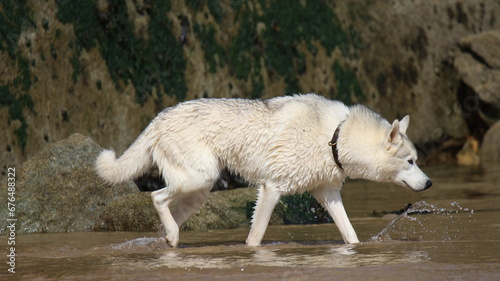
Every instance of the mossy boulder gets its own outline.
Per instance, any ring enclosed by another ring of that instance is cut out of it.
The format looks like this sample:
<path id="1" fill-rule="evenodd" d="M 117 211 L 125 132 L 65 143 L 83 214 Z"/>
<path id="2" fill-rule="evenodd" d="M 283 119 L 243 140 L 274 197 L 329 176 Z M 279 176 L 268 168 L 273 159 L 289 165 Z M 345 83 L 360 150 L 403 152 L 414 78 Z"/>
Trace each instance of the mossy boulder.
<path id="1" fill-rule="evenodd" d="M 249 218 L 246 213 L 246 209 L 247 202 L 255 200 L 257 191 L 253 188 L 239 188 L 241 189 L 220 191 L 210 193 L 208 200 L 181 228 L 183 230 L 194 230 L 201 231 L 211 229 L 220 229 L 235 228 L 249 223 Z M 151 200 L 150 192 L 140 192 L 142 193 L 127 194 L 110 203 L 101 214 L 99 220 L 98 230 L 127 231 L 156 231 L 160 229 L 161 223 Z M 172 207 L 175 208 L 175 202 Z"/>
<path id="2" fill-rule="evenodd" d="M 17 220 L 16 229 L 18 233 L 88 231 L 94 229 L 101 213 L 107 205 L 123 195 L 138 192 L 138 189 L 132 181 L 111 187 L 103 182 L 94 171 L 94 161 L 101 149 L 93 140 L 80 134 L 75 134 L 62 141 L 52 144 L 21 166 L 16 168 L 15 175 L 16 182 L 15 199 L 15 209 L 14 216 Z M 1 221 L 5 223 L 9 215 L 6 208 L 1 208 L 0 215 Z M 2 194 L 7 194 L 6 178 L 2 184 Z"/>

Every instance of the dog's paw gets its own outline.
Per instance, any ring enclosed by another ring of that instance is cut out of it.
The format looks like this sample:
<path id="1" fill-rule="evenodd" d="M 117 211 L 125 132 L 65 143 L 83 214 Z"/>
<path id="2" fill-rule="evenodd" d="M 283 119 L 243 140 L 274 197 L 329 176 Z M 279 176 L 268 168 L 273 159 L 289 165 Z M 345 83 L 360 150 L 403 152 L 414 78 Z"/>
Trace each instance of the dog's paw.
<path id="1" fill-rule="evenodd" d="M 178 237 L 169 237 L 169 235 L 168 235 L 166 236 L 165 237 L 165 238 L 167 245 L 171 246 L 173 248 L 177 248 L 179 239 Z"/>

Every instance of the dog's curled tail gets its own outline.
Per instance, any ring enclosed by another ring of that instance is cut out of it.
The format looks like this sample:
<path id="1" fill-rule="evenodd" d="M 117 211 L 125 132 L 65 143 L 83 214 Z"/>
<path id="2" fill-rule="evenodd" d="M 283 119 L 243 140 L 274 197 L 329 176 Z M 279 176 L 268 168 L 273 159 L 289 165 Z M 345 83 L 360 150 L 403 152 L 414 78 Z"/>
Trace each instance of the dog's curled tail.
<path id="1" fill-rule="evenodd" d="M 97 158 L 95 164 L 95 169 L 98 175 L 108 183 L 111 184 L 115 184 L 134 179 L 142 175 L 151 167 L 152 163 L 151 146 L 147 144 L 146 138 L 143 134 L 124 152 L 122 156 L 117 159 L 114 150 L 103 150 Z"/>

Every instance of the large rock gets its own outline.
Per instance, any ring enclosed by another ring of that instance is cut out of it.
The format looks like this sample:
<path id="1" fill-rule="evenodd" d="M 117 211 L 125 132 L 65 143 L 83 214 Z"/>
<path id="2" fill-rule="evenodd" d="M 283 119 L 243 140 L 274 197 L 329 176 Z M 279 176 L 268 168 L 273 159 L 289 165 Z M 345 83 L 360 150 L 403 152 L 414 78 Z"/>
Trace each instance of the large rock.
<path id="1" fill-rule="evenodd" d="M 498 121 L 488 130 L 484 137 L 480 152 L 481 154 L 481 163 L 485 166 L 496 165 L 500 165 L 500 121 Z"/>
<path id="2" fill-rule="evenodd" d="M 123 195 L 139 192 L 133 181 L 111 187 L 105 184 L 95 173 L 93 169 L 95 159 L 101 149 L 93 140 L 80 134 L 73 134 L 68 138 L 49 146 L 37 155 L 16 169 L 15 211 L 14 216 L 17 220 L 16 226 L 18 233 L 29 232 L 64 232 L 93 230 L 100 215 L 107 205 Z M 0 210 L 0 216 L 2 223 L 6 222 L 8 214 L 6 206 Z M 7 194 L 7 184 L 3 181 L 1 194 Z"/>
<path id="3" fill-rule="evenodd" d="M 468 36 L 460 40 L 460 45 L 468 51 L 476 55 L 478 59 L 491 68 L 496 69 L 500 69 L 500 55 L 498 52 L 498 46 L 500 46 L 500 30 L 493 30 L 484 32 L 474 35 Z"/>
<path id="4" fill-rule="evenodd" d="M 417 143 L 431 143 L 441 147 L 450 138 L 463 140 L 470 134 L 461 108 L 470 104 L 461 104 L 457 97 L 460 81 L 452 62 L 455 55 L 461 53 L 458 43 L 461 38 L 500 28 L 500 7 L 496 0 L 388 1 L 294 1 L 272 0 L 230 1 L 231 5 L 216 1 L 97 1 L 84 0 L 80 1 L 18 1 L 16 5 L 3 5 L 1 15 L 8 24 L 1 27 L 0 54 L 0 128 L 3 137 L 0 149 L 0 163 L 19 166 L 49 144 L 62 139 L 77 131 L 90 136 L 105 147 L 112 147 L 119 153 L 125 149 L 161 109 L 185 99 L 204 97 L 269 97 L 279 95 L 314 91 L 334 99 L 367 104 L 389 119 L 411 114 L 410 138 Z M 483 45 L 471 45 L 472 52 L 486 59 L 496 54 L 494 49 L 481 47 L 495 45 L 494 37 L 490 36 Z M 497 62 L 489 60 L 495 70 Z M 476 89 L 480 84 L 470 82 Z M 480 98 L 486 101 L 486 93 Z"/>
<path id="5" fill-rule="evenodd" d="M 182 227 L 183 230 L 204 230 L 213 229 L 236 228 L 244 224 L 248 224 L 249 220 L 247 209 L 247 203 L 256 200 L 256 188 L 241 188 L 235 190 L 219 191 L 210 193 L 208 200 Z M 100 223 L 98 229 L 104 230 L 121 231 L 155 231 L 159 229 L 161 224 L 158 215 L 153 206 L 149 192 L 140 192 L 142 193 L 128 194 L 114 201 L 106 207 L 100 216 Z"/>
<path id="6" fill-rule="evenodd" d="M 248 202 L 254 201 L 257 197 L 257 190 L 254 188 L 240 188 L 240 189 L 212 192 L 209 197 L 208 201 L 181 227 L 185 230 L 201 230 L 223 228 L 236 228 L 244 224 L 248 224 L 250 220 L 248 215 L 247 208 Z"/>
<path id="7" fill-rule="evenodd" d="M 158 230 L 161 224 L 157 213 L 153 205 L 150 194 L 149 192 L 140 192 L 125 195 L 107 205 L 99 216 L 99 220 L 96 226 L 96 230 L 125 231 L 154 231 Z"/>
<path id="8" fill-rule="evenodd" d="M 462 97 L 464 101 L 463 108 L 466 117 L 474 113 L 474 111 L 479 111 L 483 119 L 491 125 L 500 118 L 500 53 L 498 52 L 500 44 L 500 30 L 494 30 L 462 38 L 459 43 L 462 51 L 455 59 L 454 64 L 462 81 L 472 90 L 472 93 Z"/>

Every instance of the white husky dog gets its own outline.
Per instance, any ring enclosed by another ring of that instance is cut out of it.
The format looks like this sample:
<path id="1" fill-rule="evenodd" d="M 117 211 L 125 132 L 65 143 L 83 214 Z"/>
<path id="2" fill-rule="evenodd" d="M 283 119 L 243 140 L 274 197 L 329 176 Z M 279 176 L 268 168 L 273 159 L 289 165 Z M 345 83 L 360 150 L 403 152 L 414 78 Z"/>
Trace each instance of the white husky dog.
<path id="1" fill-rule="evenodd" d="M 313 94 L 271 98 L 266 100 L 229 99 L 201 99 L 184 102 L 164 110 L 148 126 L 120 158 L 116 159 L 114 151 L 104 150 L 96 160 L 96 172 L 109 183 L 114 184 L 136 178 L 148 171 L 153 163 L 157 164 L 166 184 L 165 188 L 152 192 L 152 199 L 166 232 L 166 241 L 175 248 L 179 240 L 179 228 L 204 202 L 222 170 L 226 168 L 259 187 L 259 191 L 250 232 L 246 242 L 250 246 L 260 246 L 273 210 L 282 195 L 309 192 L 328 210 L 346 243 L 359 243 L 358 238 L 346 214 L 340 194 L 341 188 L 346 177 L 367 179 L 379 182 L 392 182 L 416 191 L 423 191 L 433 184 L 416 164 L 417 156 L 415 148 L 405 134 L 409 121 L 409 116 L 404 117 L 401 121 L 395 120 L 392 125 L 378 114 L 364 106 L 358 105 L 348 107 L 342 103 Z M 169 206 L 175 200 L 179 200 L 175 209 L 171 214 Z"/>

